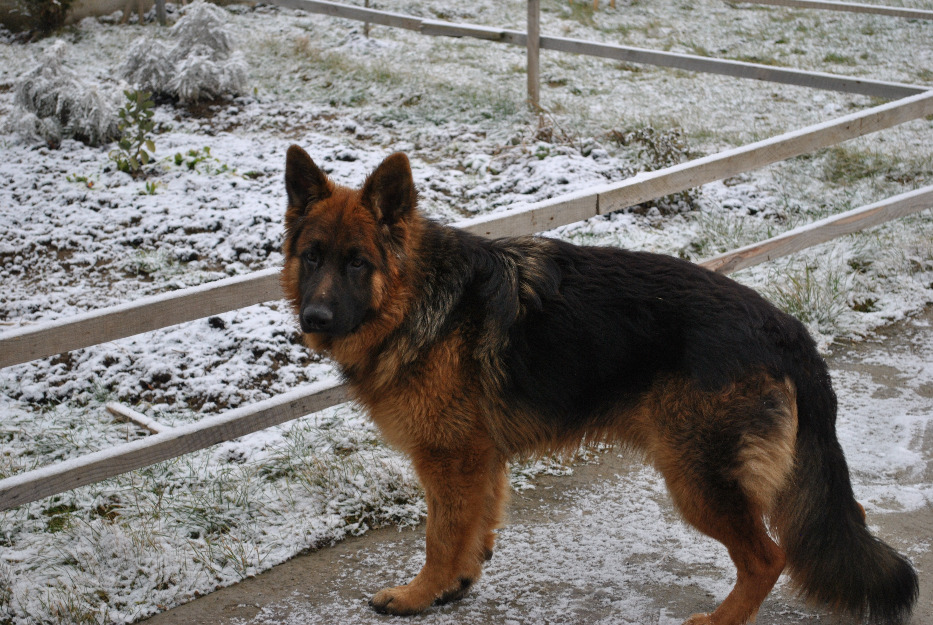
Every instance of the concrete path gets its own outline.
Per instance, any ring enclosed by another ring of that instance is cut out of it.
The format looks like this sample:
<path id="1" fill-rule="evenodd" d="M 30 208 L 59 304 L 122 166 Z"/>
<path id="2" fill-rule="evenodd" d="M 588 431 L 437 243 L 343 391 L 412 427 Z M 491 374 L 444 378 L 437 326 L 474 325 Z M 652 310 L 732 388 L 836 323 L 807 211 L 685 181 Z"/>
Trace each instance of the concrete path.
<path id="1" fill-rule="evenodd" d="M 423 528 L 403 531 L 387 528 L 296 558 L 265 573 L 152 618 L 148 625 L 383 624 L 389 622 L 429 624 L 530 623 L 678 624 L 693 612 L 712 610 L 731 588 L 735 572 L 722 546 L 687 528 L 678 518 L 656 473 L 610 449 L 594 462 L 577 467 L 571 477 L 540 477 L 534 489 L 512 495 L 508 525 L 499 532 L 497 550 L 477 585 L 464 600 L 409 619 L 379 616 L 367 608 L 367 598 L 382 587 L 404 583 L 416 574 L 423 560 Z M 919 318 L 893 326 L 870 341 L 835 346 L 830 360 L 841 405 L 839 431 L 852 469 L 857 495 L 866 505 L 870 524 L 876 533 L 914 561 L 921 578 L 921 595 L 910 625 L 933 624 L 933 462 L 933 306 Z M 828 615 L 811 611 L 792 596 L 783 577 L 760 611 L 758 624 L 834 623 Z"/>

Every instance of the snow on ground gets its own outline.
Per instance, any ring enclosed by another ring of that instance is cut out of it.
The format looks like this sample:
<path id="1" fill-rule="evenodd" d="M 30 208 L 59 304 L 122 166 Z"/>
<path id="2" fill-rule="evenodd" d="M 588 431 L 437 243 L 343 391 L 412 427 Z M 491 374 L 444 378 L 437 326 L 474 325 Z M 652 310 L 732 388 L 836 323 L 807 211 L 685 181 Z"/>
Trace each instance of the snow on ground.
<path id="1" fill-rule="evenodd" d="M 410 154 L 423 208 L 445 222 L 496 211 L 627 177 L 636 172 L 745 143 L 877 104 L 874 99 L 544 52 L 541 120 L 525 110 L 522 49 L 475 41 L 433 38 L 378 26 L 367 40 L 358 23 L 269 7 L 229 6 L 229 27 L 248 64 L 250 91 L 231 101 L 189 108 L 160 103 L 156 110 L 156 164 L 145 181 L 114 170 L 107 145 L 94 148 L 66 139 L 57 150 L 25 141 L 2 122 L 13 117 L 16 81 L 55 43 L 51 39 L 29 44 L 0 42 L 0 330 L 18 327 L 281 263 L 284 151 L 298 142 L 339 182 L 357 186 L 382 158 L 398 149 Z M 300 551 L 385 523 L 415 524 L 424 514 L 416 485 L 405 461 L 383 446 L 363 415 L 347 406 L 0 514 L 0 622 L 128 622 L 266 568 Z M 104 402 L 119 400 L 169 425 L 186 423 L 308 383 L 335 379 L 331 365 L 303 349 L 286 305 L 274 302 L 0 370 L 0 478 L 146 435 L 104 413 Z M 550 234 L 573 241 L 662 251 L 697 260 L 822 217 L 927 184 L 933 176 L 930 120 L 918 120 L 844 145 L 713 184 L 674 200 L 569 226 Z M 931 82 L 930 23 L 881 17 L 669 0 L 633 3 L 597 12 L 555 0 L 542 6 L 544 33 L 913 83 Z M 933 299 L 933 224 L 930 211 L 737 275 L 804 319 L 827 346 L 833 336 L 857 336 L 916 311 Z M 135 39 L 168 36 L 155 25 L 118 26 L 91 18 L 62 32 L 68 66 L 91 85 L 119 91 L 116 69 Z M 377 7 L 438 19 L 524 28 L 524 3 L 477 0 L 466 5 L 389 0 Z M 890 470 L 914 471 L 922 461 L 869 435 L 864 441 L 867 484 Z M 527 487 L 537 471 L 563 471 L 561 463 L 549 461 L 515 471 L 515 484 Z M 881 493 L 907 506 L 929 497 L 921 488 L 913 499 Z"/>
<path id="2" fill-rule="evenodd" d="M 417 621 L 431 625 L 502 622 L 514 625 L 592 623 L 611 625 L 677 625 L 692 612 L 710 610 L 730 592 L 736 574 L 724 547 L 684 525 L 675 512 L 658 473 L 613 450 L 604 450 L 599 463 L 577 466 L 574 478 L 543 481 L 515 496 L 506 525 L 499 530 L 495 553 L 478 581 L 463 600 L 428 610 Z M 922 573 L 929 544 L 923 528 L 928 519 L 933 485 L 929 463 L 933 392 L 933 338 L 928 310 L 923 318 L 901 326 L 897 335 L 872 340 L 870 345 L 846 343 L 833 345 L 833 372 L 840 400 L 839 433 L 854 475 L 856 497 L 865 505 L 875 533 L 915 560 Z M 424 559 L 423 531 L 393 532 L 310 555 L 200 605 L 167 614 L 155 623 L 220 622 L 241 625 L 305 625 L 334 622 L 364 625 L 403 621 L 374 613 L 365 601 L 381 587 L 403 583 L 415 576 Z M 813 612 L 796 599 L 785 575 L 763 605 L 758 622 L 789 624 L 835 621 L 826 615 Z M 910 623 L 924 623 L 925 606 L 920 608 Z M 899 526 L 896 519 L 911 519 Z M 927 602 L 921 590 L 921 606 Z"/>

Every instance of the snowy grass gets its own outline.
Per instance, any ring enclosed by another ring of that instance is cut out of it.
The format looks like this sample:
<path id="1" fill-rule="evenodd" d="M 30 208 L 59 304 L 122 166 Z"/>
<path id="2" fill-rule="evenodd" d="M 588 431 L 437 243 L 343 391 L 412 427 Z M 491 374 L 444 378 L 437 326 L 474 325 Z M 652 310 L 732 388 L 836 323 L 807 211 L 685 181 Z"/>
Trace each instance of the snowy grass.
<path id="1" fill-rule="evenodd" d="M 444 222 L 488 213 L 601 184 L 834 117 L 877 103 L 866 98 L 543 52 L 542 114 L 525 108 L 523 50 L 479 41 L 432 38 L 377 26 L 364 38 L 361 24 L 273 8 L 227 7 L 229 31 L 248 64 L 244 96 L 195 106 L 156 106 L 155 163 L 143 181 L 114 170 L 106 151 L 65 139 L 55 151 L 3 130 L 0 196 L 0 329 L 21 326 L 281 263 L 284 150 L 293 142 L 301 143 L 336 181 L 355 186 L 393 149 L 410 154 L 423 208 Z M 0 623 L 129 622 L 265 569 L 294 555 L 377 525 L 417 523 L 425 514 L 419 491 L 405 460 L 384 447 L 363 415 L 346 405 L 254 435 L 0 514 Z M 104 412 L 106 401 L 121 401 L 170 426 L 336 376 L 330 363 L 306 352 L 287 306 L 272 302 L 0 371 L 0 478 L 147 435 Z M 567 226 L 548 234 L 577 242 L 659 251 L 697 260 L 930 182 L 933 175 L 930 119 L 918 121 L 629 211 Z M 566 36 L 907 82 L 929 82 L 931 24 L 881 17 L 668 1 L 620 3 L 616 10 L 556 1 L 542 3 L 543 33 Z M 933 302 L 933 216 L 929 211 L 739 274 L 738 279 L 771 295 L 809 322 L 825 346 L 836 336 L 860 336 Z M 75 80 L 101 89 L 122 87 L 114 77 L 134 41 L 167 35 L 156 26 L 121 26 L 87 20 L 60 33 Z M 435 18 L 524 29 L 524 2 L 479 0 L 454 7 L 443 1 L 385 0 L 377 8 Z M 0 116 L 12 114 L 18 79 L 59 43 L 47 39 L 26 45 L 0 42 Z M 532 487 L 535 474 L 569 470 L 560 458 L 516 466 L 512 485 Z"/>

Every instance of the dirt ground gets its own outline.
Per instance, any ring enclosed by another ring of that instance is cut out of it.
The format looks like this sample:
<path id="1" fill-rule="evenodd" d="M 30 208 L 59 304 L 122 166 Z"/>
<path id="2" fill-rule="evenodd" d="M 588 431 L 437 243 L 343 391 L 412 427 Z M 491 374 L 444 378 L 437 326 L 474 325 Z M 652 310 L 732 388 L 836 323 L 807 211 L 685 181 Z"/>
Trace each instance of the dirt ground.
<path id="1" fill-rule="evenodd" d="M 259 575 L 149 619 L 147 625 L 209 624 L 213 625 L 410 622 L 415 623 L 616 623 L 674 625 L 694 612 L 711 610 L 725 596 L 734 580 L 734 572 L 721 546 L 683 528 L 654 475 L 613 449 L 601 453 L 596 461 L 576 467 L 572 476 L 538 478 L 535 489 L 513 494 L 507 527 L 500 531 L 498 549 L 480 581 L 462 601 L 407 619 L 377 615 L 367 608 L 367 597 L 384 586 L 402 584 L 418 571 L 423 555 L 423 527 L 401 531 L 387 527 L 296 558 Z M 933 310 L 930 306 L 919 318 L 893 325 L 869 341 L 835 345 L 829 360 L 836 377 L 854 373 L 867 379 L 865 402 L 877 402 L 880 411 L 891 398 L 909 399 L 926 417 L 933 417 L 933 366 Z M 920 597 L 910 625 L 933 624 L 933 509 L 928 498 L 906 511 L 869 512 L 869 522 L 876 534 L 912 559 L 920 575 Z M 783 578 L 763 605 L 757 623 L 774 625 L 847 622 L 809 609 L 792 596 Z M 933 427 L 922 427 L 908 446 L 923 457 L 922 470 L 903 475 L 904 482 L 922 492 L 933 482 Z M 662 535 L 659 544 L 644 536 Z"/>

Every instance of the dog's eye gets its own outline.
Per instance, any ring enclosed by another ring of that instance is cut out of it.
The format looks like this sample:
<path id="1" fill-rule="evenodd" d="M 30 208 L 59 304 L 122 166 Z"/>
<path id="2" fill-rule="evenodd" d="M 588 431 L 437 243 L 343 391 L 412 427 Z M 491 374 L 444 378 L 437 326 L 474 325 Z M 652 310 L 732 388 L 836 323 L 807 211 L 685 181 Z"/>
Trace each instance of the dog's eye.
<path id="1" fill-rule="evenodd" d="M 352 269 L 359 270 L 366 266 L 366 260 L 361 257 L 355 257 L 348 262 L 348 266 Z"/>
<path id="2" fill-rule="evenodd" d="M 311 267 L 315 267 L 319 264 L 320 260 L 320 254 L 316 251 L 312 250 L 304 253 L 303 258 L 306 263 Z"/>

